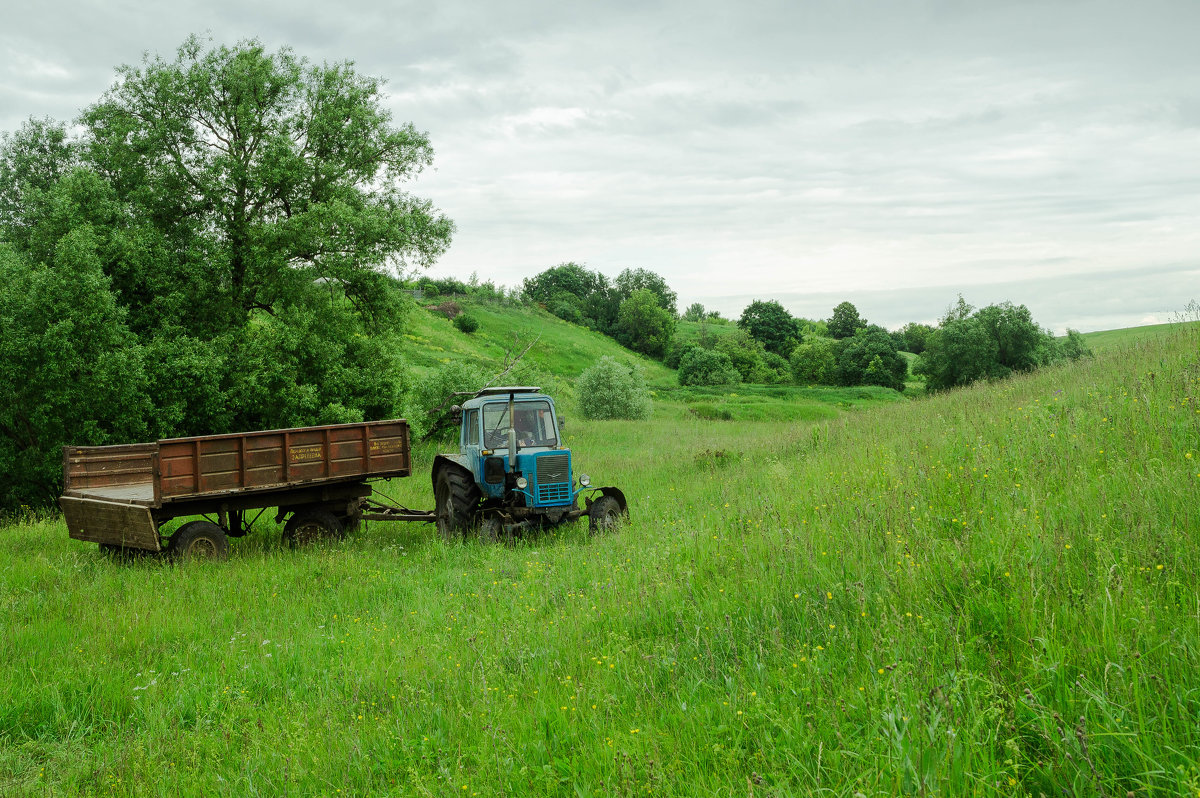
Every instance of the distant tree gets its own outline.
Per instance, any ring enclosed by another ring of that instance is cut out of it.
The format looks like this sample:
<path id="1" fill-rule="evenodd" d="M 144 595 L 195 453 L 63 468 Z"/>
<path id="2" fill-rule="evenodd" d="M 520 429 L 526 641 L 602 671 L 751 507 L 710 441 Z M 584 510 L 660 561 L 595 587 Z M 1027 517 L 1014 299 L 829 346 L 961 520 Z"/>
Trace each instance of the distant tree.
<path id="1" fill-rule="evenodd" d="M 673 319 L 676 315 L 677 294 L 667 284 L 664 278 L 652 271 L 641 268 L 627 268 L 618 275 L 613 283 L 622 303 L 639 290 L 647 290 L 653 293 L 659 306 L 670 313 Z"/>
<path id="2" fill-rule="evenodd" d="M 925 377 L 927 387 L 931 390 L 940 390 L 968 384 L 979 379 L 1001 376 L 996 358 L 998 346 L 978 319 L 969 317 L 945 319 L 937 330 L 926 338 L 926 347 L 914 369 L 917 374 Z"/>
<path id="3" fill-rule="evenodd" d="M 996 360 L 1003 369 L 1014 371 L 1028 371 L 1046 362 L 1053 357 L 1054 348 L 1051 335 L 1035 323 L 1028 308 L 1023 305 L 1015 305 L 1008 301 L 995 305 L 990 305 L 977 311 L 975 315 L 997 345 Z"/>
<path id="4" fill-rule="evenodd" d="M 581 374 L 577 386 L 580 410 L 585 419 L 623 419 L 640 420 L 650 417 L 652 404 L 641 367 L 635 364 L 629 365 L 623 364 L 611 357 L 604 357 Z"/>
<path id="5" fill-rule="evenodd" d="M 790 363 L 793 379 L 800 385 L 836 385 L 836 369 L 837 363 L 834 347 L 834 339 L 811 337 L 793 349 L 790 358 Z"/>
<path id="6" fill-rule="evenodd" d="M 1065 337 L 1059 340 L 1060 353 L 1063 358 L 1074 361 L 1083 358 L 1092 357 L 1093 353 L 1084 336 L 1077 330 L 1068 328 Z"/>
<path id="7" fill-rule="evenodd" d="M 683 320 L 691 322 L 701 322 L 708 316 L 703 304 L 696 302 L 688 306 L 682 316 Z"/>
<path id="8" fill-rule="evenodd" d="M 867 326 L 867 321 L 861 318 L 857 309 L 852 303 L 847 301 L 839 304 L 833 309 L 833 313 L 827 324 L 828 336 L 837 339 L 841 339 L 853 336 L 857 330 Z"/>
<path id="9" fill-rule="evenodd" d="M 527 296 L 536 302 L 547 303 L 556 298 L 568 295 L 581 305 L 584 300 L 593 293 L 607 287 L 607 278 L 576 263 L 568 262 L 548 269 L 523 281 L 524 290 Z"/>
<path id="10" fill-rule="evenodd" d="M 696 386 L 737 384 L 742 381 L 740 374 L 724 353 L 698 347 L 692 347 L 683 354 L 678 371 L 678 379 L 682 386 Z"/>
<path id="11" fill-rule="evenodd" d="M 675 327 L 675 316 L 661 306 L 656 295 L 648 289 L 637 289 L 621 303 L 616 326 L 616 339 L 628 348 L 655 358 L 662 358 L 666 352 Z"/>
<path id="12" fill-rule="evenodd" d="M 835 372 L 838 385 L 850 386 L 875 384 L 902 391 L 908 371 L 907 363 L 895 348 L 890 335 L 883 327 L 872 326 L 859 329 L 852 337 L 839 340 L 835 346 L 836 366 Z"/>
<path id="13" fill-rule="evenodd" d="M 786 357 L 794 346 L 800 342 L 802 337 L 799 324 L 779 302 L 772 300 L 768 301 L 756 300 L 746 307 L 738 321 L 738 326 L 745 330 L 768 351 Z"/>
<path id="14" fill-rule="evenodd" d="M 741 381 L 752 383 L 766 383 L 773 382 L 772 376 L 764 360 L 765 351 L 761 343 L 742 328 L 730 333 L 714 337 L 712 343 L 715 350 L 726 355 L 741 377 Z"/>
<path id="15" fill-rule="evenodd" d="M 904 341 L 903 350 L 917 354 L 921 354 L 925 348 L 925 342 L 929 334 L 933 332 L 935 328 L 931 325 L 914 322 L 910 322 L 901 327 L 899 331 Z"/>

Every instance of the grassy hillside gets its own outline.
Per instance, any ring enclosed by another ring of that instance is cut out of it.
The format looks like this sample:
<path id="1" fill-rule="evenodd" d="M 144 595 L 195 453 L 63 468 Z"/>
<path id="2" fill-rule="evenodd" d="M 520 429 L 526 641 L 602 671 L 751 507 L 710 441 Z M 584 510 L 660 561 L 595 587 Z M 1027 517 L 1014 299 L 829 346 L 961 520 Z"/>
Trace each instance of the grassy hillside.
<path id="1" fill-rule="evenodd" d="M 537 342 L 524 359 L 531 365 L 550 375 L 573 378 L 601 357 L 611 356 L 626 362 L 638 362 L 643 366 L 651 383 L 674 383 L 674 372 L 659 363 L 627 350 L 611 338 L 562 320 L 540 309 L 522 305 L 510 306 L 456 299 L 463 309 L 480 321 L 480 328 L 472 334 L 461 333 L 444 314 L 420 308 L 409 315 L 407 339 L 411 345 L 404 353 L 419 374 L 436 367 L 455 357 L 501 370 L 506 353 L 515 354 L 536 338 Z"/>
<path id="2" fill-rule="evenodd" d="M 651 422 L 569 423 L 568 441 L 597 484 L 619 484 L 631 499 L 632 523 L 616 535 L 591 540 L 580 525 L 504 546 L 440 543 L 428 526 L 374 523 L 340 545 L 295 553 L 283 548 L 271 523 L 233 545 L 229 562 L 182 568 L 150 560 L 121 564 L 69 539 L 59 519 L 28 519 L 0 533 L 0 794 L 9 795 L 856 795 L 1124 795 L 1195 794 L 1200 783 L 1200 614 L 1197 609 L 1200 391 L 1197 330 L 1178 328 L 1078 364 L 913 402 L 880 403 L 824 420 L 705 420 L 682 395 L 663 403 Z M 433 503 L 428 480 L 414 477 L 383 489 L 417 507 Z M 415 466 L 423 474 L 434 449 L 421 448 Z"/>

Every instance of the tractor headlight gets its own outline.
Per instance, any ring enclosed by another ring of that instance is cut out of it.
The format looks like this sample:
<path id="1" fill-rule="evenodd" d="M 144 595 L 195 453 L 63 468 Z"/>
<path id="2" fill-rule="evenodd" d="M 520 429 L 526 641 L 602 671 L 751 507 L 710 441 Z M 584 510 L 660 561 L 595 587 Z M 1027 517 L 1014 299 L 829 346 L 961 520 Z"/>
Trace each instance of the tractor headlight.
<path id="1" fill-rule="evenodd" d="M 522 476 L 517 478 L 516 483 L 515 483 L 518 488 L 523 490 L 527 487 L 528 483 L 527 479 Z"/>
<path id="2" fill-rule="evenodd" d="M 588 487 L 590 484 L 590 477 L 585 473 L 579 475 L 579 484 L 583 487 Z"/>

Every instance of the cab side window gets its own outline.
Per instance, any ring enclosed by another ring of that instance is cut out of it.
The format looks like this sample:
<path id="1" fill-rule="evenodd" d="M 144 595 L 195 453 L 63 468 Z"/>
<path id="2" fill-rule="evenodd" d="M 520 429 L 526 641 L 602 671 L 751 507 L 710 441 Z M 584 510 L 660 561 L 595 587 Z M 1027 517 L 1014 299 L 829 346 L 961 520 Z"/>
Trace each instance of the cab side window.
<path id="1" fill-rule="evenodd" d="M 471 446 L 479 445 L 480 441 L 479 420 L 479 410 L 472 410 L 467 412 L 466 417 L 466 445 Z"/>

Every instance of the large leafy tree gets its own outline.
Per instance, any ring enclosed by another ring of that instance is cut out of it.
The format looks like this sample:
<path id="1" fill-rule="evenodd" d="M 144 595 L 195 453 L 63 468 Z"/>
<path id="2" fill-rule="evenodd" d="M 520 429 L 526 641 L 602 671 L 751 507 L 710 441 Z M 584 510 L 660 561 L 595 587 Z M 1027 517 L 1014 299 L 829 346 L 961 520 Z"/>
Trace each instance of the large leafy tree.
<path id="1" fill-rule="evenodd" d="M 432 161 L 429 139 L 410 125 L 394 125 L 383 103 L 381 80 L 358 74 L 349 63 L 316 66 L 285 49 L 270 53 L 256 40 L 225 47 L 191 36 L 171 60 L 148 55 L 139 66 L 123 66 L 112 89 L 83 113 L 78 137 L 56 122 L 35 120 L 0 141 L 0 234 L 5 282 L 0 291 L 0 337 L 11 378 L 0 389 L 11 409 L 0 421 L 0 482 L 16 486 L 0 503 L 54 496 L 61 443 L 98 443 L 395 415 L 404 375 L 396 337 L 405 304 L 396 279 L 402 272 L 431 263 L 448 246 L 454 225 L 427 202 L 405 192 L 404 184 Z"/>
<path id="2" fill-rule="evenodd" d="M 799 323 L 778 301 L 771 301 L 756 300 L 746 307 L 737 322 L 738 326 L 745 330 L 769 352 L 787 357 L 795 346 L 801 342 L 802 336 Z"/>
<path id="3" fill-rule="evenodd" d="M 334 284 L 365 314 L 374 318 L 387 311 L 380 286 L 385 266 L 429 265 L 448 245 L 453 225 L 427 202 L 406 193 L 402 185 L 432 161 L 429 139 L 410 124 L 395 126 L 383 105 L 381 80 L 358 74 L 349 63 L 315 66 L 285 48 L 271 54 L 258 41 L 212 47 L 195 35 L 186 40 L 172 61 L 148 55 L 140 66 L 121 66 L 117 83 L 81 117 L 88 132 L 85 159 L 108 181 L 119 201 L 134 209 L 163 239 L 169 258 L 156 260 L 155 269 L 168 271 L 193 308 L 183 326 L 206 332 L 244 324 L 255 309 L 274 314 L 321 279 Z"/>

